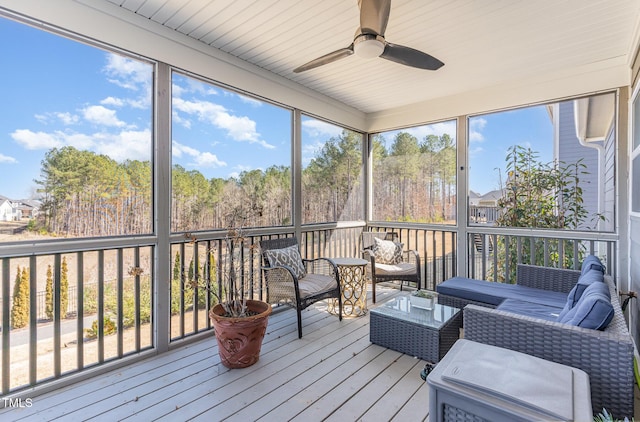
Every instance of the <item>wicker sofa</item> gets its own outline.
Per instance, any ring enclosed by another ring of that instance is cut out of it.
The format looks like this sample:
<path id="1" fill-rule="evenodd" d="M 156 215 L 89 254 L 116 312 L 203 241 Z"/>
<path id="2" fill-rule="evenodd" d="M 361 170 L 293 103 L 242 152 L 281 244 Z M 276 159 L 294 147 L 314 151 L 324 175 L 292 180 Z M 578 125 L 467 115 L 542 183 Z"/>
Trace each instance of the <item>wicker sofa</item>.
<path id="1" fill-rule="evenodd" d="M 616 417 L 633 416 L 634 374 L 633 363 L 634 349 L 620 305 L 617 291 L 611 277 L 605 275 L 604 280 L 608 286 L 614 311 L 612 319 L 603 331 L 579 327 L 546 319 L 519 314 L 512 309 L 508 311 L 495 309 L 497 305 L 479 300 L 471 300 L 457 296 L 451 290 L 446 294 L 438 293 L 438 303 L 463 308 L 464 328 L 464 337 L 469 340 L 517 351 L 583 370 L 590 376 L 591 397 L 594 414 L 605 408 Z M 566 295 L 578 281 L 581 271 L 546 268 L 519 264 L 517 272 L 517 285 L 529 289 L 540 289 L 551 293 L 556 301 L 558 294 Z M 504 286 L 515 291 L 521 287 L 508 287 Z"/>

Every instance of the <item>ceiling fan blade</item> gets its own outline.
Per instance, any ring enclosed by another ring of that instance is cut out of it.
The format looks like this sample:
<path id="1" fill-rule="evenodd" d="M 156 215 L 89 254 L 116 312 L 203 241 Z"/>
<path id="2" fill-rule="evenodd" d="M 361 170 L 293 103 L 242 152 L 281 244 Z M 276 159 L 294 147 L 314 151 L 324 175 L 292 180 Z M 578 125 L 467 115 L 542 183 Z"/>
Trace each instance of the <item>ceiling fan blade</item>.
<path id="1" fill-rule="evenodd" d="M 305 71 L 327 64 L 349 56 L 353 54 L 353 43 L 349 47 L 340 49 L 322 56 L 300 66 L 293 70 L 294 73 L 299 73 Z"/>
<path id="2" fill-rule="evenodd" d="M 445 64 L 431 55 L 412 48 L 390 43 L 386 43 L 385 49 L 379 57 L 412 67 L 429 70 L 437 70 Z"/>
<path id="3" fill-rule="evenodd" d="M 389 18 L 391 0 L 358 0 L 358 4 L 360 8 L 360 26 L 362 34 L 375 34 L 384 36 Z"/>

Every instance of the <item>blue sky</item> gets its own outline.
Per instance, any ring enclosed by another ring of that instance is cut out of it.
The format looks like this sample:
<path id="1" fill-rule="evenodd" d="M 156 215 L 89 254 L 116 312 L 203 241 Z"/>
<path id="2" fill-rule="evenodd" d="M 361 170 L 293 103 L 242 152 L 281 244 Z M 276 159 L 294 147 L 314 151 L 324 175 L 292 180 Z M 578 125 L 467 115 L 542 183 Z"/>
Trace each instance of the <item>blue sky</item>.
<path id="1" fill-rule="evenodd" d="M 117 161 L 128 159 L 151 160 L 151 110 L 152 66 L 142 61 L 127 59 L 121 56 L 5 19 L 0 17 L 0 51 L 3 57 L 0 75 L 3 108 L 0 120 L 0 170 L 5 175 L 0 182 L 0 195 L 17 200 L 34 195 L 36 186 L 33 180 L 40 178 L 40 163 L 47 151 L 68 145 L 106 155 Z M 236 176 L 244 170 L 263 169 L 273 165 L 290 165 L 291 149 L 291 114 L 288 110 L 176 73 L 173 80 L 172 161 L 189 170 L 198 170 L 207 178 Z M 506 148 L 516 142 L 529 144 L 538 151 L 551 153 L 551 126 L 543 108 L 537 108 L 472 118 L 470 124 L 470 187 L 481 193 L 498 187 L 496 167 L 503 166 Z M 303 120 L 303 163 L 307 163 L 329 138 L 340 134 L 341 128 L 306 116 Z M 429 134 L 448 133 L 455 137 L 455 126 L 452 121 L 408 129 L 420 139 Z"/>
<path id="2" fill-rule="evenodd" d="M 510 146 L 517 145 L 528 147 L 537 152 L 541 162 L 549 162 L 553 160 L 553 127 L 545 106 L 537 106 L 473 117 L 469 119 L 469 189 L 481 194 L 500 188 L 500 172 L 498 168 L 502 169 L 503 185 L 505 181 L 504 176 L 505 160 Z"/>

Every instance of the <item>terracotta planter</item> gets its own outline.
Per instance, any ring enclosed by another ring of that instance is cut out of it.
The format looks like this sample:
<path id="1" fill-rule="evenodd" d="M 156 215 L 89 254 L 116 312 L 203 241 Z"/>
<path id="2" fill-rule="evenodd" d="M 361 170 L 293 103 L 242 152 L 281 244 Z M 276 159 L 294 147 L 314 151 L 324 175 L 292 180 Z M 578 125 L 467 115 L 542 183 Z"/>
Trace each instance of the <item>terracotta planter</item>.
<path id="1" fill-rule="evenodd" d="M 210 311 L 209 316 L 215 330 L 221 362 L 228 368 L 243 368 L 252 365 L 258 361 L 262 343 L 268 322 L 268 317 L 272 310 L 271 305 L 261 301 L 247 300 L 247 308 L 259 314 L 241 318 L 224 317 L 224 308 L 219 304 L 214 306 Z"/>

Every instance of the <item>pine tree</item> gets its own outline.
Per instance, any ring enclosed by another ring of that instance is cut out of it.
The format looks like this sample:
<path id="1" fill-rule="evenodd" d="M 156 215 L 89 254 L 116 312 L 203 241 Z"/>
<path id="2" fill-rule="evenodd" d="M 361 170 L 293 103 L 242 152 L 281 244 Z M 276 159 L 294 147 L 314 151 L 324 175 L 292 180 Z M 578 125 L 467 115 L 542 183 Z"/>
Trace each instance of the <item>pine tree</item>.
<path id="1" fill-rule="evenodd" d="M 63 257 L 61 267 L 60 292 L 61 318 L 66 318 L 68 311 L 68 267 L 66 257 Z"/>
<path id="2" fill-rule="evenodd" d="M 180 252 L 176 252 L 174 263 L 173 272 L 173 280 L 179 280 L 180 278 Z"/>
<path id="3" fill-rule="evenodd" d="M 21 328 L 27 326 L 29 322 L 29 274 L 26 267 L 21 270 L 19 266 L 18 268 L 15 281 L 13 299 L 13 304 L 11 310 L 11 324 L 12 328 Z"/>
<path id="4" fill-rule="evenodd" d="M 46 284 L 45 307 L 45 313 L 48 319 L 52 320 L 54 316 L 53 290 L 53 280 L 52 269 L 51 265 L 48 265 L 46 277 Z"/>
<path id="5" fill-rule="evenodd" d="M 191 259 L 188 270 L 188 281 L 192 283 L 195 278 L 194 262 L 193 259 Z"/>

